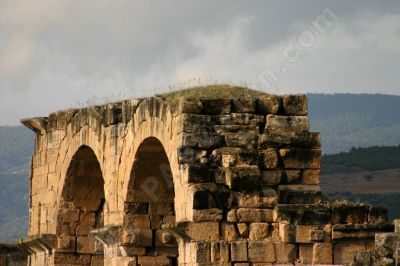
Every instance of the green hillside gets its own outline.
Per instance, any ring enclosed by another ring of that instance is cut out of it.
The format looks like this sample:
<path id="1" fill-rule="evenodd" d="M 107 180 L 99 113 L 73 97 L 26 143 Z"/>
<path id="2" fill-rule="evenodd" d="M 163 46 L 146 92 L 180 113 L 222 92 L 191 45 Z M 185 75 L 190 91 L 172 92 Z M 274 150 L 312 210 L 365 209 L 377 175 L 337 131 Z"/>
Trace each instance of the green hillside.
<path id="1" fill-rule="evenodd" d="M 389 169 L 395 169 L 400 168 L 400 145 L 396 146 L 383 147 L 357 148 L 353 148 L 348 152 L 342 152 L 337 154 L 327 155 L 323 156 L 322 163 L 322 174 L 345 173 L 350 173 L 364 171 L 375 171 Z"/>

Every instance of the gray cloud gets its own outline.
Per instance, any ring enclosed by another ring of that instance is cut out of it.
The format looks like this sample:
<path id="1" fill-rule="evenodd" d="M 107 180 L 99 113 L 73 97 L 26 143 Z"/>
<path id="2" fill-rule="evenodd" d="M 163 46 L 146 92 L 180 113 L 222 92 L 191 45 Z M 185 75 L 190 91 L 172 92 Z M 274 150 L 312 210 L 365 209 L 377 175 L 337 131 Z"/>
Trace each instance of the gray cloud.
<path id="1" fill-rule="evenodd" d="M 185 0 L 163 1 L 114 1 L 40 0 L 36 1 L 0 0 L 0 124 L 16 124 L 21 117 L 44 115 L 51 111 L 83 104 L 92 99 L 131 97 L 139 97 L 166 90 L 171 83 L 174 88 L 196 84 L 198 78 L 203 81 L 214 80 L 239 83 L 245 81 L 261 89 L 282 92 L 368 92 L 400 94 L 397 70 L 400 54 L 398 46 L 400 39 L 400 5 L 398 1 L 354 1 L 350 3 L 327 1 L 252 1 L 251 5 L 244 1 L 191 1 Z M 300 48 L 300 58 L 294 63 L 288 63 L 283 53 L 287 47 L 298 43 L 313 21 L 326 8 L 330 8 L 338 17 L 332 28 L 327 28 L 324 34 L 315 33 L 312 45 Z M 267 70 L 280 74 L 274 81 L 276 87 L 271 87 L 260 81 L 259 75 Z"/>

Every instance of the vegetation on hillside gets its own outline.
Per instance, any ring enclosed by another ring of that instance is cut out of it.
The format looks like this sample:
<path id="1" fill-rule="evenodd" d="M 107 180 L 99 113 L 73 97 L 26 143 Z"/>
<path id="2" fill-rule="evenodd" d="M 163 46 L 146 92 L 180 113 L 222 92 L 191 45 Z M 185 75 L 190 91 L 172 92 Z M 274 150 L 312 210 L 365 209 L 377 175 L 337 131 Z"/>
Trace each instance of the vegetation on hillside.
<path id="1" fill-rule="evenodd" d="M 343 152 L 336 154 L 323 156 L 322 161 L 322 174 L 345 173 L 350 173 L 362 171 L 374 171 L 400 168 L 400 145 L 396 146 L 384 147 L 356 148 L 352 148 L 349 152 Z"/>

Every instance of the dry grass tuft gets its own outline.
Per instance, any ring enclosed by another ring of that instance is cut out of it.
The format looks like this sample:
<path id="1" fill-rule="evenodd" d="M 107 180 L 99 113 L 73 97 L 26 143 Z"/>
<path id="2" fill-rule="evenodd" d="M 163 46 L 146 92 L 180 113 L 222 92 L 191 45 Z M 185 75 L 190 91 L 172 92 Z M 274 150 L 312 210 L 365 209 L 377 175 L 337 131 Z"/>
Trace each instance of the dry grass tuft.
<path id="1" fill-rule="evenodd" d="M 262 95 L 266 95 L 266 93 L 248 88 L 247 87 L 237 86 L 225 84 L 219 84 L 213 85 L 201 86 L 193 87 L 181 90 L 157 95 L 158 96 L 170 100 L 178 97 L 193 98 L 254 98 L 258 97 Z"/>

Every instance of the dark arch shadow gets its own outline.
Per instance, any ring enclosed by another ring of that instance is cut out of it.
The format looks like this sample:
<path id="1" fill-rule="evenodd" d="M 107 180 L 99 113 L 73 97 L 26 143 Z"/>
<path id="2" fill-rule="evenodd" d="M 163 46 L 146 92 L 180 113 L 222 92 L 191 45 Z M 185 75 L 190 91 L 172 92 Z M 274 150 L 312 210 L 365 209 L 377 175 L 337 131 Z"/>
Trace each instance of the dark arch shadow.
<path id="1" fill-rule="evenodd" d="M 177 265 L 178 250 L 176 241 L 169 233 L 162 229 L 162 225 L 173 225 L 176 221 L 175 216 L 174 201 L 175 195 L 172 175 L 169 160 L 162 144 L 157 138 L 151 137 L 144 140 L 139 147 L 136 153 L 130 176 L 128 188 L 127 199 L 125 205 L 124 228 L 132 236 L 126 245 L 145 249 L 143 254 L 134 256 L 140 257 L 140 255 L 158 257 L 162 257 L 167 261 L 168 265 Z"/>
<path id="2" fill-rule="evenodd" d="M 55 265 L 65 264 L 96 265 L 104 265 L 103 246 L 97 241 L 90 235 L 90 231 L 104 226 L 104 206 L 105 202 L 104 183 L 103 177 L 100 165 L 93 150 L 87 146 L 81 146 L 73 157 L 68 168 L 62 193 L 60 207 L 57 219 L 57 226 L 56 228 L 57 240 L 55 256 Z"/>

